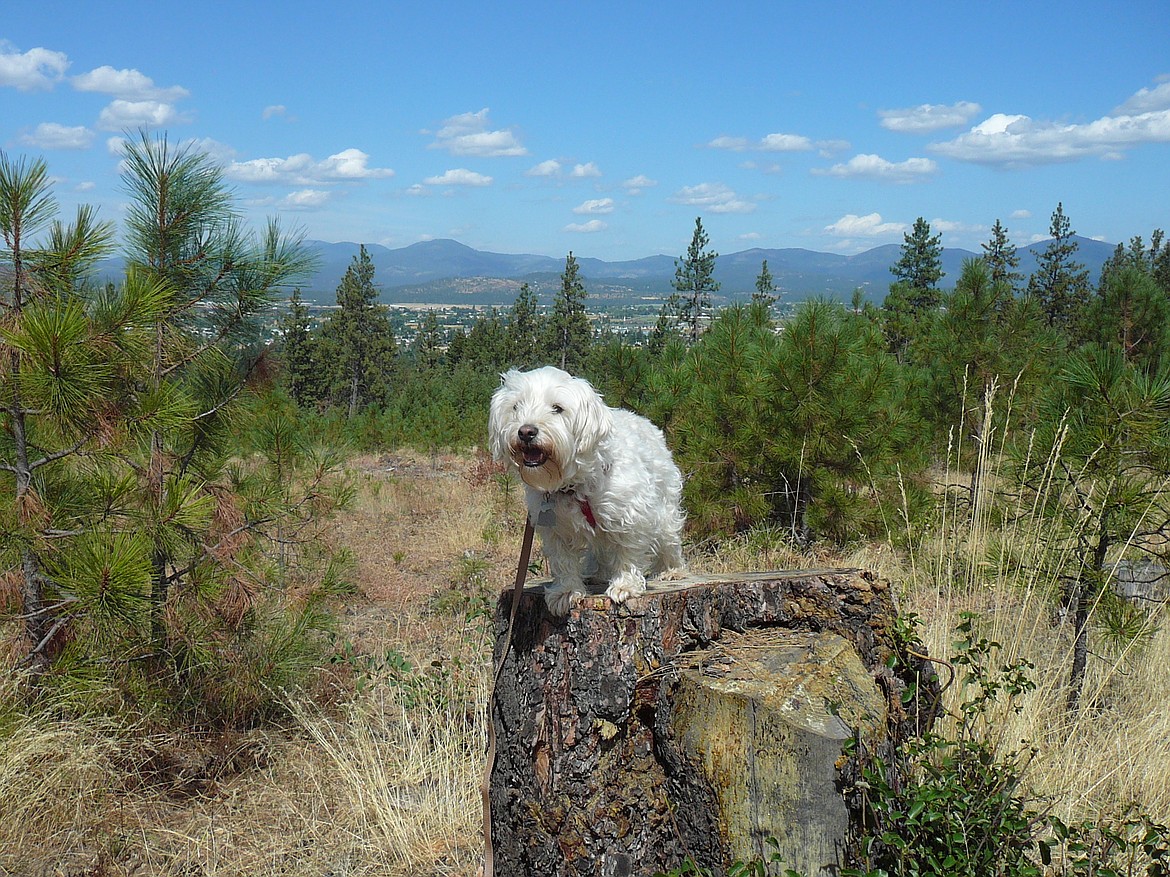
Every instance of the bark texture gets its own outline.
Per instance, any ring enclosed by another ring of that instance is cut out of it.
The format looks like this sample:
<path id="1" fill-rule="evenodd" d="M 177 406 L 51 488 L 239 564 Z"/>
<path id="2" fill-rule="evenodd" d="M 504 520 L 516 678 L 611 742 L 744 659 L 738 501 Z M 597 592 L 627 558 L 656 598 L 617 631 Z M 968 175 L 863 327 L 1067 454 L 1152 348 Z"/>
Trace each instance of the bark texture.
<path id="1" fill-rule="evenodd" d="M 652 586 L 646 594 L 617 607 L 603 596 L 589 596 L 563 620 L 547 616 L 540 584 L 526 588 L 521 598 L 511 647 L 500 675 L 491 716 L 497 735 L 497 756 L 490 784 L 496 874 L 532 877 L 651 875 L 680 865 L 686 856 L 720 874 L 735 860 L 764 854 L 768 834 L 779 838 L 788 866 L 828 874 L 840 863 L 854 815 L 843 792 L 855 765 L 841 754 L 841 744 L 856 733 L 865 737 L 867 748 L 888 751 L 932 721 L 938 682 L 929 664 L 907 652 L 894 636 L 896 613 L 888 583 L 862 570 L 817 570 L 695 578 Z M 504 594 L 498 608 L 496 656 L 504 649 L 511 595 Z"/>

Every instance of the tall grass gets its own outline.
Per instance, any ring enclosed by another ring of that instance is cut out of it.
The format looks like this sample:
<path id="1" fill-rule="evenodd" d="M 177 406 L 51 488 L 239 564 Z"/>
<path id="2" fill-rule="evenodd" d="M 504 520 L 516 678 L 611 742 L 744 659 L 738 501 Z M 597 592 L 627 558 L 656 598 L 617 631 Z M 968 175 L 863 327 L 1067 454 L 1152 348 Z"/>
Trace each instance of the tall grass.
<path id="1" fill-rule="evenodd" d="M 923 640 L 932 655 L 943 658 L 952 653 L 954 632 L 964 613 L 977 613 L 981 635 L 1002 644 L 1002 662 L 1029 661 L 1035 689 L 1022 697 L 1022 711 L 1001 710 L 983 730 L 988 742 L 1007 753 L 1026 742 L 1037 749 L 1024 777 L 1031 791 L 1064 820 L 1111 817 L 1135 808 L 1165 822 L 1170 816 L 1170 712 L 1165 709 L 1170 690 L 1170 634 L 1166 607 L 1134 608 L 1119 602 L 1106 583 L 1090 610 L 1090 658 L 1084 681 L 1082 707 L 1071 713 L 1066 706 L 1073 651 L 1073 628 L 1059 604 L 1064 579 L 1082 573 L 1075 548 L 1080 532 L 1063 530 L 1044 510 L 1075 501 L 1059 473 L 1067 471 L 1060 436 L 1048 453 L 1037 457 L 1028 442 L 1018 463 L 1039 487 L 1031 494 L 1012 488 L 1016 482 L 1002 469 L 1009 454 L 1006 441 L 1012 427 L 1010 398 L 997 414 L 994 386 L 987 395 L 978 441 L 972 449 L 955 440 L 943 468 L 936 525 L 903 554 L 881 546 L 856 552 L 850 562 L 877 568 L 899 587 L 902 611 L 919 616 Z M 945 694 L 951 711 L 965 694 L 961 678 Z M 973 459 L 978 477 L 970 490 L 970 468 L 957 465 L 962 458 Z M 1131 539 L 1115 550 L 1111 562 L 1130 546 Z M 953 435 L 965 436 L 965 423 Z"/>
<path id="2" fill-rule="evenodd" d="M 483 708 L 488 692 L 478 687 L 471 702 L 464 700 L 467 691 L 435 689 L 422 701 L 393 686 L 381 685 L 371 688 L 346 707 L 344 721 L 316 712 L 303 703 L 294 706 L 299 722 L 330 767 L 339 790 L 347 800 L 346 827 L 366 850 L 368 859 L 383 862 L 388 874 L 468 874 L 482 857 L 481 834 L 482 807 L 478 791 L 486 742 Z"/>

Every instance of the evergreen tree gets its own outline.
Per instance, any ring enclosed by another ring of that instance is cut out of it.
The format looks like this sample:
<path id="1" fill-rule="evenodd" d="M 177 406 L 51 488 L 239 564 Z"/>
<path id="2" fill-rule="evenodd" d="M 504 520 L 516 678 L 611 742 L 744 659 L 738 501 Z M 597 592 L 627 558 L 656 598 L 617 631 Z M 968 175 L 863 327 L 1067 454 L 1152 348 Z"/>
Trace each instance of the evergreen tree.
<path id="1" fill-rule="evenodd" d="M 542 331 L 542 324 L 536 294 L 527 283 L 523 283 L 509 312 L 507 324 L 508 340 L 508 360 L 510 364 L 523 368 L 531 368 L 538 365 L 540 342 Z"/>
<path id="2" fill-rule="evenodd" d="M 992 235 L 989 241 L 981 245 L 984 252 L 983 258 L 990 270 L 990 278 L 993 284 L 1004 284 L 1014 293 L 1019 289 L 1024 276 L 1016 270 L 1019 266 L 1020 260 L 1015 247 L 1008 236 L 1006 229 L 997 217 L 992 230 Z"/>
<path id="3" fill-rule="evenodd" d="M 242 584 L 245 566 L 238 552 L 251 543 L 249 524 L 241 523 L 228 550 L 224 543 L 223 521 L 238 519 L 238 499 L 230 487 L 228 461 L 238 450 L 232 433 L 255 366 L 262 361 L 257 343 L 261 320 L 270 308 L 277 288 L 308 271 L 312 264 L 299 239 L 285 236 L 273 221 L 260 237 L 245 232 L 238 220 L 221 168 L 207 155 L 188 147 L 177 149 L 144 133 L 125 144 L 123 184 L 130 197 L 125 234 L 129 268 L 163 286 L 168 296 L 154 323 L 146 373 L 137 391 L 148 414 L 142 426 L 145 460 L 135 468 L 140 484 L 137 532 L 149 540 L 150 613 L 155 649 L 178 663 L 192 658 L 191 650 L 205 648 L 207 602 Z M 234 556 L 237 567 L 221 563 Z"/>
<path id="4" fill-rule="evenodd" d="M 1062 203 L 1058 204 L 1051 217 L 1050 234 L 1052 239 L 1038 258 L 1038 265 L 1028 282 L 1028 294 L 1039 301 L 1047 316 L 1049 324 L 1064 329 L 1069 329 L 1089 298 L 1088 272 L 1083 265 L 1074 260 L 1078 247 L 1069 219 L 1064 213 Z"/>
<path id="5" fill-rule="evenodd" d="M 655 357 L 661 354 L 672 335 L 678 335 L 673 331 L 678 324 L 671 318 L 672 304 L 668 299 L 662 306 L 647 339 L 647 350 Z"/>
<path id="6" fill-rule="evenodd" d="M 1119 347 L 1126 360 L 1149 372 L 1157 371 L 1163 363 L 1170 362 L 1170 297 L 1156 282 L 1150 270 L 1149 260 L 1123 255 L 1119 264 L 1102 271 L 1102 286 L 1086 308 L 1081 334 L 1088 340 L 1101 344 L 1113 344 Z"/>
<path id="7" fill-rule="evenodd" d="M 1070 713 L 1079 707 L 1089 648 L 1089 626 L 1095 608 L 1114 599 L 1107 586 L 1116 549 L 1162 555 L 1170 531 L 1170 373 L 1164 370 L 1152 375 L 1126 360 L 1119 346 L 1088 344 L 1073 354 L 1050 389 L 1035 432 L 1021 450 L 1018 476 L 1028 499 L 1044 516 L 1043 539 L 1050 545 L 1064 588 L 1064 603 L 1073 612 L 1074 636 L 1067 701 Z M 1050 461 L 1047 466 L 1035 466 L 1036 459 Z"/>
<path id="8" fill-rule="evenodd" d="M 55 668 L 41 683 L 110 695 L 122 690 L 138 710 L 173 707 L 204 719 L 248 717 L 259 702 L 293 681 L 284 671 L 307 667 L 321 620 L 316 604 L 293 607 L 276 596 L 299 525 L 331 502 L 322 480 L 330 465 L 318 457 L 303 479 L 297 442 L 286 428 L 262 429 L 274 440 L 262 446 L 249 441 L 248 382 L 260 373 L 264 357 L 254 343 L 256 318 L 270 307 L 272 289 L 306 264 L 297 246 L 272 227 L 259 239 L 241 232 L 210 159 L 145 136 L 127 145 L 123 181 L 131 196 L 126 235 L 129 272 L 124 283 L 95 290 L 84 284 L 87 270 L 108 244 L 109 231 L 84 207 L 71 227 L 50 221 L 53 208 L 42 163 L 20 168 L 0 155 L 0 225 L 4 232 L 3 344 L 7 369 L 0 368 L 4 429 L 0 431 L 0 479 L 12 475 L 11 503 L 0 506 L 0 564 L 6 574 L 24 573 L 30 664 Z M 28 236 L 48 226 L 44 244 L 30 249 Z"/>
<path id="9" fill-rule="evenodd" d="M 151 312 L 151 298 L 143 295 L 138 315 L 113 293 L 88 301 L 80 282 L 95 260 L 111 249 L 112 226 L 96 222 L 92 209 L 81 207 L 71 227 L 60 225 L 45 162 L 13 162 L 0 151 L 0 229 L 4 243 L 0 293 L 0 414 L 4 423 L 0 433 L 0 493 L 6 500 L 0 512 L 0 572 L 19 581 L 27 642 L 26 661 L 40 672 L 47 667 L 46 649 L 61 623 L 45 593 L 53 588 L 51 559 L 65 555 L 67 532 L 74 529 L 62 498 L 85 487 L 58 473 L 82 450 L 90 450 L 109 429 L 111 414 L 122 399 L 118 383 L 134 360 L 126 358 L 125 341 Z M 33 238 L 44 231 L 50 239 L 38 247 Z"/>
<path id="10" fill-rule="evenodd" d="M 672 282 L 675 292 L 670 298 L 677 321 L 689 343 L 694 344 L 697 340 L 704 324 L 711 317 L 711 294 L 719 290 L 720 286 L 713 275 L 718 253 L 707 249 L 709 245 L 709 238 L 702 225 L 701 217 L 696 217 L 694 233 L 686 255 L 675 261 L 675 276 Z"/>
<path id="11" fill-rule="evenodd" d="M 427 312 L 425 317 L 421 320 L 418 335 L 415 341 L 414 350 L 416 366 L 419 370 L 426 371 L 434 369 L 438 366 L 441 354 L 442 340 L 437 315 L 433 310 Z"/>
<path id="12" fill-rule="evenodd" d="M 888 533 L 887 510 L 901 502 L 900 490 L 915 504 L 921 501 L 913 479 L 925 464 L 921 432 L 906 398 L 905 382 L 895 360 L 882 349 L 882 339 L 873 322 L 849 313 L 837 303 L 816 300 L 801 306 L 763 358 L 764 422 L 770 479 L 768 489 L 780 520 L 803 545 L 824 537 L 840 544 L 864 534 Z"/>
<path id="13" fill-rule="evenodd" d="M 500 313 L 493 307 L 489 312 L 480 315 L 472 326 L 461 346 L 462 352 L 456 363 L 486 374 L 495 375 L 513 363 L 511 349 L 511 339 Z"/>
<path id="14" fill-rule="evenodd" d="M 332 364 L 334 379 L 333 398 L 345 407 L 348 419 L 353 419 L 362 407 L 384 399 L 390 383 L 396 349 L 394 335 L 385 307 L 378 302 L 378 292 L 374 284 L 375 268 L 366 248 L 362 244 L 358 255 L 353 257 L 336 291 L 338 310 L 331 315 L 322 332 L 323 352 Z"/>
<path id="15" fill-rule="evenodd" d="M 762 263 L 760 272 L 756 279 L 752 301 L 760 303 L 769 308 L 778 300 L 773 276 L 769 270 L 766 258 Z"/>
<path id="16" fill-rule="evenodd" d="M 941 234 L 931 235 L 930 224 L 918 216 L 910 233 L 905 233 L 900 258 L 889 270 L 897 277 L 896 282 L 908 288 L 910 308 L 916 313 L 937 308 L 941 296 L 936 287 L 944 274 L 941 261 Z"/>
<path id="17" fill-rule="evenodd" d="M 311 322 L 308 309 L 300 297 L 300 289 L 294 289 L 287 309 L 281 318 L 279 328 L 281 340 L 280 347 L 284 384 L 289 394 L 298 405 L 307 405 L 320 397 L 319 372 L 314 350 L 316 340 L 311 331 Z"/>
<path id="18" fill-rule="evenodd" d="M 1152 233 L 1149 254 L 1151 266 L 1151 274 L 1154 279 L 1165 292 L 1170 296 L 1170 241 L 1166 240 L 1163 229 L 1157 229 Z"/>
<path id="19" fill-rule="evenodd" d="M 570 251 L 566 258 L 565 269 L 561 276 L 561 286 L 554 303 L 553 311 L 547 325 L 548 347 L 554 361 L 563 369 L 573 372 L 583 366 L 588 354 L 592 337 L 592 331 L 585 307 L 587 293 L 579 275 L 578 263 Z"/>

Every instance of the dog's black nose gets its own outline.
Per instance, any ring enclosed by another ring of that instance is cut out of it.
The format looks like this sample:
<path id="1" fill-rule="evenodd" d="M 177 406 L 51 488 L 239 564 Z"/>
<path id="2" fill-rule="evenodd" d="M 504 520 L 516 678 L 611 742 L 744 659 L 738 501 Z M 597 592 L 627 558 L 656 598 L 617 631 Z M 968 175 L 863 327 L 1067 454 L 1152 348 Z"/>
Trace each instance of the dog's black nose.
<path id="1" fill-rule="evenodd" d="M 518 435 L 521 441 L 525 443 L 531 443 L 538 436 L 538 429 L 536 426 L 529 424 L 523 424 L 518 431 Z"/>

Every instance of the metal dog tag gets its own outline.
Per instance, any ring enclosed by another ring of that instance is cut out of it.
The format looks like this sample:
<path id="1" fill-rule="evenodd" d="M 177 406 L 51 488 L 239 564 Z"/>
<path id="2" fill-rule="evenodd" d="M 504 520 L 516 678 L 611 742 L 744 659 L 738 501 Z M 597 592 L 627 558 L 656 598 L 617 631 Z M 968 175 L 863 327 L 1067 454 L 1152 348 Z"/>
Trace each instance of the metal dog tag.
<path id="1" fill-rule="evenodd" d="M 555 527 L 556 523 L 556 517 L 555 504 L 549 497 L 542 501 L 536 518 L 535 525 L 543 527 Z"/>

